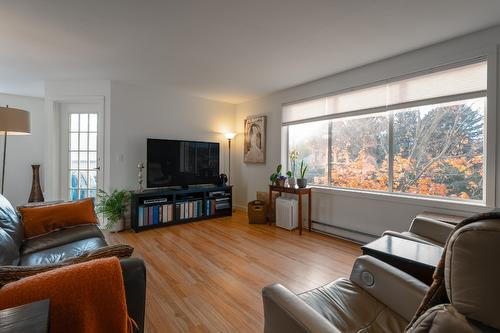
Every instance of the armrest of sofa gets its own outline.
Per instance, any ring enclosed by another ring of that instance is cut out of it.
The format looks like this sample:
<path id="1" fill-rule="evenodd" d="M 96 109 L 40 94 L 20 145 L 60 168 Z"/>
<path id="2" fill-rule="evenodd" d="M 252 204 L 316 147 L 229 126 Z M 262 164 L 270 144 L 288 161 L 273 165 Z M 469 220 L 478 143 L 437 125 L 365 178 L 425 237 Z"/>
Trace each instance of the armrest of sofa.
<path id="1" fill-rule="evenodd" d="M 426 238 L 440 243 L 444 245 L 448 237 L 453 230 L 455 225 L 437 220 L 429 217 L 418 216 L 413 219 L 408 232 L 422 236 Z"/>
<path id="2" fill-rule="evenodd" d="M 138 258 L 129 258 L 120 260 L 125 289 L 127 306 L 129 315 L 135 322 L 139 328 L 136 332 L 140 333 L 144 332 L 145 305 L 146 289 L 146 269 L 143 260 Z"/>
<path id="3" fill-rule="evenodd" d="M 356 259 L 351 274 L 350 279 L 378 300 L 409 321 L 411 320 L 424 297 L 429 287 L 419 280 L 396 268 L 375 258 L 365 255 Z"/>
<path id="4" fill-rule="evenodd" d="M 264 333 L 279 333 L 283 332 L 292 333 L 308 333 L 312 332 L 319 333 L 340 333 L 329 321 L 318 313 L 312 308 L 289 290 L 280 284 L 273 284 L 263 288 L 262 293 L 264 308 L 264 314 L 265 320 Z"/>

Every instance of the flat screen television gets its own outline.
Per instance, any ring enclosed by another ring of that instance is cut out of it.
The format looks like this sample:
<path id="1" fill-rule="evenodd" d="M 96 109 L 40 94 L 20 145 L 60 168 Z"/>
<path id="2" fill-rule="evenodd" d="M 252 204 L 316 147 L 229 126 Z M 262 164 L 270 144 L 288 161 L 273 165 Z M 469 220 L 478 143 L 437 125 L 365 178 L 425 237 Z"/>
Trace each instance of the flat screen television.
<path id="1" fill-rule="evenodd" d="M 179 186 L 186 187 L 190 185 L 211 184 L 217 184 L 219 176 L 219 143 L 190 141 L 155 139 L 147 138 L 147 188 L 155 188 L 173 186 Z"/>

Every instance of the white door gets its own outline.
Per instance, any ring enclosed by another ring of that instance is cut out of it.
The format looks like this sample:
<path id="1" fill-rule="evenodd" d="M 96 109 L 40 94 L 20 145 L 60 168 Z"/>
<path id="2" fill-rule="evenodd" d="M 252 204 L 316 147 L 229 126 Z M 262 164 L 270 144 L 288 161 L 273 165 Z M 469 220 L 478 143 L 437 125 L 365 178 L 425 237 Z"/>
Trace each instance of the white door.
<path id="1" fill-rule="evenodd" d="M 103 155 L 103 105 L 100 103 L 71 103 L 60 103 L 61 119 L 61 164 L 60 168 L 61 172 L 61 193 L 64 199 L 69 200 L 83 199 L 89 197 L 96 197 L 97 189 L 101 189 L 103 185 L 103 172 L 102 167 Z"/>

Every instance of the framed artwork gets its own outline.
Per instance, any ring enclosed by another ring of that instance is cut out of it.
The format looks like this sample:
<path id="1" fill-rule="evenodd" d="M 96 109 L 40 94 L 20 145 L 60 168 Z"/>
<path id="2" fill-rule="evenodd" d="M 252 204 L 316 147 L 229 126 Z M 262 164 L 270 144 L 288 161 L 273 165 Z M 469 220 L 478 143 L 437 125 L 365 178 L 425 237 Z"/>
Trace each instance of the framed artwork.
<path id="1" fill-rule="evenodd" d="M 244 128 L 244 163 L 265 163 L 266 153 L 266 116 L 261 115 L 259 116 L 255 116 L 245 119 Z"/>

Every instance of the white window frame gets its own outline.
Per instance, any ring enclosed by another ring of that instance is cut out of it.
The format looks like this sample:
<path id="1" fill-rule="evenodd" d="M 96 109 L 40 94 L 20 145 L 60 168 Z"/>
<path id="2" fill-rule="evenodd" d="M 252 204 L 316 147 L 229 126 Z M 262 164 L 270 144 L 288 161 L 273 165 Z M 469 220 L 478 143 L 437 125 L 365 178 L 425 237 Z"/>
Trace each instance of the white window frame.
<path id="1" fill-rule="evenodd" d="M 473 200 L 397 192 L 392 191 L 393 172 L 393 145 L 389 143 L 388 170 L 389 175 L 388 191 L 381 191 L 340 187 L 329 185 L 311 185 L 314 191 L 322 193 L 338 194 L 360 198 L 368 198 L 398 202 L 419 204 L 423 206 L 447 209 L 463 209 L 466 205 L 468 210 L 480 212 L 485 208 L 494 208 L 496 204 L 496 148 L 500 139 L 496 137 L 497 119 L 496 113 L 497 107 L 497 52 L 496 48 L 483 55 L 443 66 L 437 66 L 429 70 L 416 72 L 408 75 L 387 79 L 382 81 L 394 81 L 426 74 L 431 71 L 442 70 L 458 67 L 477 62 L 487 61 L 487 89 L 486 94 L 468 93 L 453 96 L 455 100 L 486 96 L 486 104 L 484 117 L 484 149 L 483 166 L 484 170 L 483 187 L 483 200 Z M 329 119 L 342 118 L 358 115 L 365 115 L 379 113 L 383 111 L 389 111 L 389 142 L 393 141 L 393 115 L 395 110 L 403 109 L 405 104 L 384 108 L 378 108 L 336 114 L 284 124 L 282 126 L 282 147 L 281 162 L 288 170 L 289 166 L 288 154 L 289 150 L 289 143 L 288 126 L 296 124 L 312 122 Z M 296 101 L 283 103 L 282 108 L 287 105 L 364 88 L 383 84 L 381 80 L 374 83 Z M 450 96 L 408 103 L 414 106 L 419 104 L 423 105 L 436 104 L 445 100 L 449 100 Z M 328 174 L 329 181 L 332 175 Z"/>

